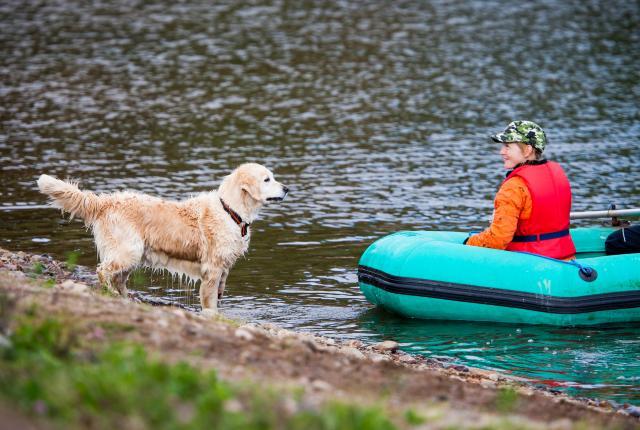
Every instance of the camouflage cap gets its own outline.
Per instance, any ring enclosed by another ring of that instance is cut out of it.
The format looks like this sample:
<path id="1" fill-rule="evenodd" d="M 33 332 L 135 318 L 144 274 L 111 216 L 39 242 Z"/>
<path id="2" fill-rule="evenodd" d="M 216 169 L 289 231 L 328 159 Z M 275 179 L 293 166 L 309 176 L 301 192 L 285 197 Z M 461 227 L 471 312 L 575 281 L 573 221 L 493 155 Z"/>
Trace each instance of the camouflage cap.
<path id="1" fill-rule="evenodd" d="M 511 122 L 504 130 L 504 131 L 491 136 L 491 139 L 496 142 L 503 143 L 521 142 L 530 145 L 535 149 L 542 153 L 547 143 L 546 135 L 542 128 L 537 124 L 531 121 L 526 121 L 520 120 Z"/>

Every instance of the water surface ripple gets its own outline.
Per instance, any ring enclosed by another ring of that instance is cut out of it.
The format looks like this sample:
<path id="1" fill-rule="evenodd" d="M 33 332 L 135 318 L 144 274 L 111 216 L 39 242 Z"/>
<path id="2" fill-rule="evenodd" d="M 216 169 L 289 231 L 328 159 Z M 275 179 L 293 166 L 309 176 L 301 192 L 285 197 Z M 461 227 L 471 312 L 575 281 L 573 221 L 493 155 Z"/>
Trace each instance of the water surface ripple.
<path id="1" fill-rule="evenodd" d="M 96 253 L 90 236 L 78 222 L 63 221 L 45 202 L 33 183 L 41 172 L 78 179 L 84 187 L 103 192 L 128 188 L 174 199 L 215 187 L 232 168 L 245 160 L 267 164 L 292 191 L 285 203 L 268 207 L 256 224 L 250 253 L 232 270 L 223 309 L 228 315 L 341 338 L 396 339 L 412 352 L 450 356 L 457 362 L 506 371 L 581 395 L 640 403 L 639 336 L 637 327 L 573 330 L 404 321 L 370 308 L 357 288 L 356 269 L 359 255 L 375 238 L 400 229 L 479 230 L 487 224 L 492 208 L 491 199 L 502 176 L 496 148 L 486 137 L 517 117 L 537 120 L 549 131 L 549 157 L 564 164 L 574 186 L 574 210 L 604 209 L 612 201 L 623 207 L 639 206 L 640 66 L 640 10 L 634 1 L 540 1 L 523 3 L 503 1 L 271 1 L 187 1 L 172 3 L 153 1 L 8 1 L 0 3 L 0 162 L 3 186 L 0 190 L 0 247 L 49 253 L 63 260 L 70 251 L 80 252 L 80 264 L 95 265 Z M 178 280 L 152 274 L 141 274 L 131 287 L 197 308 L 196 288 Z"/>

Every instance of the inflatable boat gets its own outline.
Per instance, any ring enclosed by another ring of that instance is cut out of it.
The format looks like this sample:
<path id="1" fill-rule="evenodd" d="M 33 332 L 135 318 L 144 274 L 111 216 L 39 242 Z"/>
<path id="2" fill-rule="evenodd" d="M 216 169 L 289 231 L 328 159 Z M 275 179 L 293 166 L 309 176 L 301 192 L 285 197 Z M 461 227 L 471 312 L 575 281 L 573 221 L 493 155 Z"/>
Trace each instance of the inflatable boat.
<path id="1" fill-rule="evenodd" d="M 507 251 L 467 246 L 462 243 L 469 234 L 460 232 L 406 231 L 395 233 L 379 239 L 368 247 L 361 257 L 358 269 L 359 287 L 369 302 L 406 317 L 426 319 L 484 321 L 524 324 L 539 324 L 565 326 L 589 325 L 640 321 L 640 254 L 631 254 L 608 256 L 604 254 L 604 241 L 614 228 L 577 228 L 570 231 L 577 250 L 576 261 L 563 261 L 528 253 Z"/>

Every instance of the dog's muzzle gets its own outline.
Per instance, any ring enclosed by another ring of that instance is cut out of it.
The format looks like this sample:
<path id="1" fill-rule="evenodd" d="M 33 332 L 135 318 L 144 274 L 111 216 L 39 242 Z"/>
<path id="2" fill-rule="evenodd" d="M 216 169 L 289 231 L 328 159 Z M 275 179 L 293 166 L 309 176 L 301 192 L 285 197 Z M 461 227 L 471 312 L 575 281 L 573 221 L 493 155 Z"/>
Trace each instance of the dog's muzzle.
<path id="1" fill-rule="evenodd" d="M 282 197 L 271 197 L 267 198 L 267 201 L 283 201 L 289 191 L 289 188 L 285 186 L 283 186 L 283 193 L 284 193 Z"/>

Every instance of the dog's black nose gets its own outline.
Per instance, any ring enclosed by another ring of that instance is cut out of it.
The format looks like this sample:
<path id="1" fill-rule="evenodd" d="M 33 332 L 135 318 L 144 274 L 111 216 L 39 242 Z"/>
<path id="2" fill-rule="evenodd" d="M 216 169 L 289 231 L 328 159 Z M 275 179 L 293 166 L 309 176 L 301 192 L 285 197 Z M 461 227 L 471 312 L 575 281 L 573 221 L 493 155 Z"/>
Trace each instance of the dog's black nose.
<path id="1" fill-rule="evenodd" d="M 286 195 L 289 191 L 289 188 L 287 186 L 283 186 L 283 190 Z"/>

